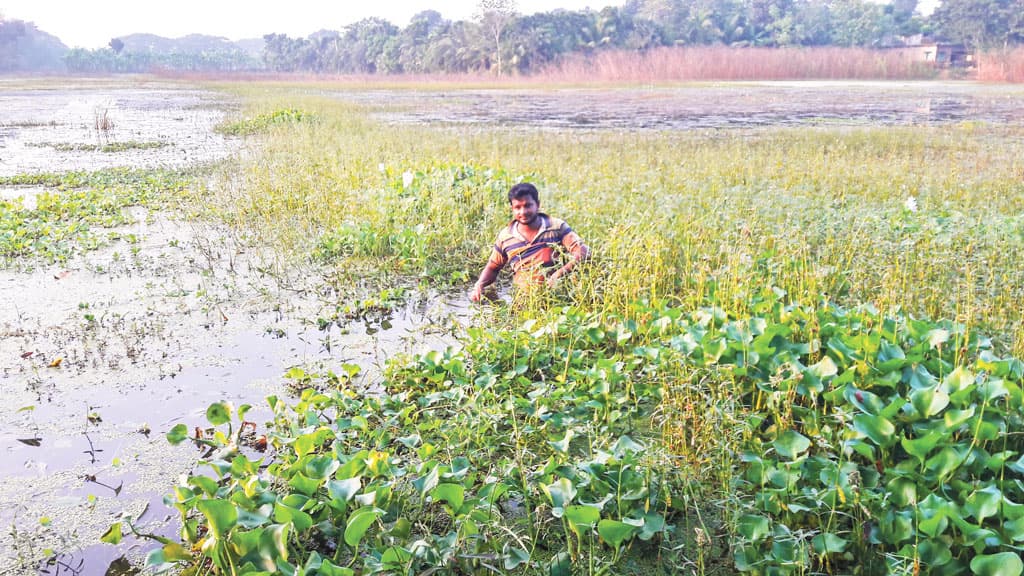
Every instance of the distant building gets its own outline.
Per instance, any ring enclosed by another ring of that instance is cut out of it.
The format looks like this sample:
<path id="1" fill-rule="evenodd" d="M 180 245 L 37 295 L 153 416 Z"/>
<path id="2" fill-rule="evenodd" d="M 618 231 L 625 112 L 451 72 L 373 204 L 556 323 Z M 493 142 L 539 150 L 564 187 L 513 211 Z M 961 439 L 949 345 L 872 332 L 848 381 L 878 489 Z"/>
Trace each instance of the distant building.
<path id="1" fill-rule="evenodd" d="M 923 39 L 921 34 L 903 38 L 902 44 L 889 48 L 899 52 L 914 61 L 930 63 L 939 68 L 969 68 L 975 65 L 973 53 L 961 44 L 941 42 Z"/>

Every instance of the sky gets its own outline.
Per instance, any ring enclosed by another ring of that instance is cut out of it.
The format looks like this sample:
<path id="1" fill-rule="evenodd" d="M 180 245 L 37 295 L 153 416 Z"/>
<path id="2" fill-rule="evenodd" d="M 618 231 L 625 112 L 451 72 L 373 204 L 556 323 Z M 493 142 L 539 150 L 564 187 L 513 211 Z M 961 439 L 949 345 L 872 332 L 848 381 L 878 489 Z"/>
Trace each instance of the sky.
<path id="1" fill-rule="evenodd" d="M 195 33 L 226 37 L 232 40 L 260 37 L 269 33 L 284 33 L 294 37 L 304 37 L 320 29 L 338 30 L 349 24 L 368 17 L 381 17 L 400 27 L 406 26 L 413 15 L 432 8 L 450 20 L 469 20 L 477 11 L 478 0 L 229 0 L 0 0 L 0 16 L 34 22 L 39 29 L 59 37 L 68 47 L 97 48 L 106 46 L 112 38 L 135 33 L 150 33 L 173 38 Z M 608 5 L 621 5 L 624 0 L 518 0 L 516 4 L 520 13 L 527 14 L 561 8 L 576 10 L 590 7 L 596 10 Z"/>

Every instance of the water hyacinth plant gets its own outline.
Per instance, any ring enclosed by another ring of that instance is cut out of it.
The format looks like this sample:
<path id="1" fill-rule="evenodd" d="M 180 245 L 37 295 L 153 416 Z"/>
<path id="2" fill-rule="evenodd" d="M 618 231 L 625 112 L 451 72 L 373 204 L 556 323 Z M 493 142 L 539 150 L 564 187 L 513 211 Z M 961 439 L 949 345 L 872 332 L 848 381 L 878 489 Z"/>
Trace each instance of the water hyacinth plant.
<path id="1" fill-rule="evenodd" d="M 177 559 L 221 573 L 371 574 L 376 573 L 666 573 L 725 558 L 740 572 L 781 574 L 815 572 L 1021 574 L 1017 559 L 1024 480 L 1024 446 L 1020 444 L 1023 361 L 994 355 L 989 341 L 957 325 L 834 307 L 813 310 L 785 303 L 769 290 L 754 303 L 761 315 L 738 317 L 713 308 L 690 312 L 662 303 L 633 305 L 628 318 L 557 308 L 517 327 L 496 331 L 472 330 L 462 351 L 432 352 L 390 365 L 385 394 L 361 396 L 347 386 L 315 386 L 316 376 L 294 404 L 272 396 L 268 454 L 247 453 L 233 437 L 228 406 L 210 406 L 209 423 L 229 429 L 214 433 L 206 463 L 210 472 L 192 475 L 169 500 L 181 513 L 183 542 L 153 553 L 154 564 Z M 701 438 L 706 458 L 733 466 L 731 470 L 692 467 L 685 450 L 673 450 L 674 410 L 699 397 L 727 395 L 738 399 L 737 414 L 699 413 L 718 434 Z M 686 534 L 696 532 L 726 542 L 715 548 Z M 169 436 L 173 443 L 188 440 L 185 425 Z"/>

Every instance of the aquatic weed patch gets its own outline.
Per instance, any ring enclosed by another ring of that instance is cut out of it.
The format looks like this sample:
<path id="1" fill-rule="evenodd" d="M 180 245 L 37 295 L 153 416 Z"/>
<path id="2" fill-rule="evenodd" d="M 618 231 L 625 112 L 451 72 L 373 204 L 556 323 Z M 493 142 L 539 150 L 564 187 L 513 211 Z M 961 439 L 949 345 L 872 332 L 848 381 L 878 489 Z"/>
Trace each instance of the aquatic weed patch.
<path id="1" fill-rule="evenodd" d="M 35 208 L 25 209 L 20 200 L 0 201 L 0 258 L 8 265 L 16 261 L 23 263 L 36 261 L 63 262 L 78 251 L 95 249 L 109 241 L 108 235 L 101 230 L 128 223 L 122 208 L 135 205 L 158 206 L 181 198 L 188 187 L 193 185 L 192 177 L 185 172 L 163 171 L 137 171 L 117 169 L 109 171 L 22 175 L 0 179 L 0 185 L 36 185 L 54 188 L 37 196 Z"/>
<path id="2" fill-rule="evenodd" d="M 360 395 L 345 377 L 304 375 L 309 386 L 294 403 L 270 396 L 274 418 L 266 430 L 267 457 L 254 454 L 238 436 L 245 408 L 235 420 L 228 405 L 214 404 L 206 416 L 220 431 L 197 440 L 210 448 L 205 461 L 213 475 L 193 474 L 171 497 L 184 522 L 183 544 L 169 543 L 152 554 L 150 563 L 185 562 L 221 573 L 253 573 L 274 569 L 306 574 L 438 573 L 601 573 L 626 570 L 642 558 L 660 558 L 645 569 L 669 573 L 687 567 L 704 571 L 723 559 L 708 542 L 727 542 L 737 571 L 754 573 L 848 573 L 855 568 L 910 574 L 922 569 L 964 574 L 1021 573 L 1017 558 L 1024 483 L 1024 423 L 1019 413 L 1024 362 L 994 355 L 987 340 L 953 324 L 827 306 L 813 309 L 782 303 L 781 293 L 768 291 L 751 304 L 760 315 L 740 318 L 711 307 L 689 312 L 663 304 L 632 306 L 627 317 L 559 308 L 511 329 L 471 329 L 463 351 L 437 351 L 391 363 L 382 395 Z M 665 411 L 705 394 L 737 400 L 729 413 L 694 413 L 718 432 L 699 439 L 716 463 L 694 462 L 674 446 L 673 419 Z M 189 439 L 189 427 L 181 423 L 168 436 L 175 444 Z"/>
<path id="3" fill-rule="evenodd" d="M 241 136 L 247 136 L 262 133 L 276 126 L 294 124 L 314 122 L 316 118 L 315 114 L 294 108 L 283 108 L 269 112 L 261 113 L 251 118 L 225 123 L 217 127 L 218 131 L 226 135 Z"/>
<path id="4" fill-rule="evenodd" d="M 59 152 L 102 152 L 109 153 L 122 152 L 132 150 L 141 150 L 163 148 L 170 144 L 166 142 L 156 141 L 133 141 L 115 142 L 111 142 L 99 144 L 85 143 L 42 143 L 32 144 L 32 146 L 41 147 L 49 147 Z"/>

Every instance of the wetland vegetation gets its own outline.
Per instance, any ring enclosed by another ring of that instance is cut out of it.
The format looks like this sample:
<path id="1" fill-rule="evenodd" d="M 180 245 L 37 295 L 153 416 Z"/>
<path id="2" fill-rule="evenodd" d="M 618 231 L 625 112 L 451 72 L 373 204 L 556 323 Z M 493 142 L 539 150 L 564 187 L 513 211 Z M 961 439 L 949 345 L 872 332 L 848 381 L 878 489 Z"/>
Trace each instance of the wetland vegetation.
<path id="1" fill-rule="evenodd" d="M 312 274 L 303 287 L 328 295 L 333 305 L 307 321 L 324 331 L 372 311 L 386 313 L 420 290 L 466 290 L 509 214 L 504 192 L 521 179 L 538 183 L 544 208 L 571 222 L 596 255 L 554 291 L 480 308 L 461 325 L 451 347 L 390 354 L 379 377 L 340 357 L 281 372 L 284 388 L 261 402 L 211 402 L 203 416 L 159 431 L 180 450 L 197 445 L 202 463 L 165 498 L 181 522 L 179 535 L 151 534 L 128 512 L 102 538 L 157 540 L 148 564 L 197 574 L 726 574 L 899 573 L 1021 574 L 1020 543 L 1024 541 L 1024 451 L 1022 423 L 1024 247 L 1024 127 L 1018 122 L 953 121 L 887 125 L 828 123 L 707 130 L 537 129 L 525 125 L 385 122 L 397 110 L 345 97 L 344 85 L 220 85 L 246 104 L 220 131 L 246 137 L 247 151 L 201 179 L 209 185 L 176 187 L 176 173 L 80 175 L 115 179 L 145 197 L 125 200 L 41 199 L 38 214 L 4 202 L 5 231 L 56 226 L 114 217 L 92 205 L 158 201 L 169 194 L 192 215 L 221 223 Z M 58 251 L 46 238 L 0 237 L 6 258 L 68 258 L 70 244 L 88 250 L 90 238 L 68 232 Z M 145 195 L 151 177 L 162 183 L 156 196 Z"/>

